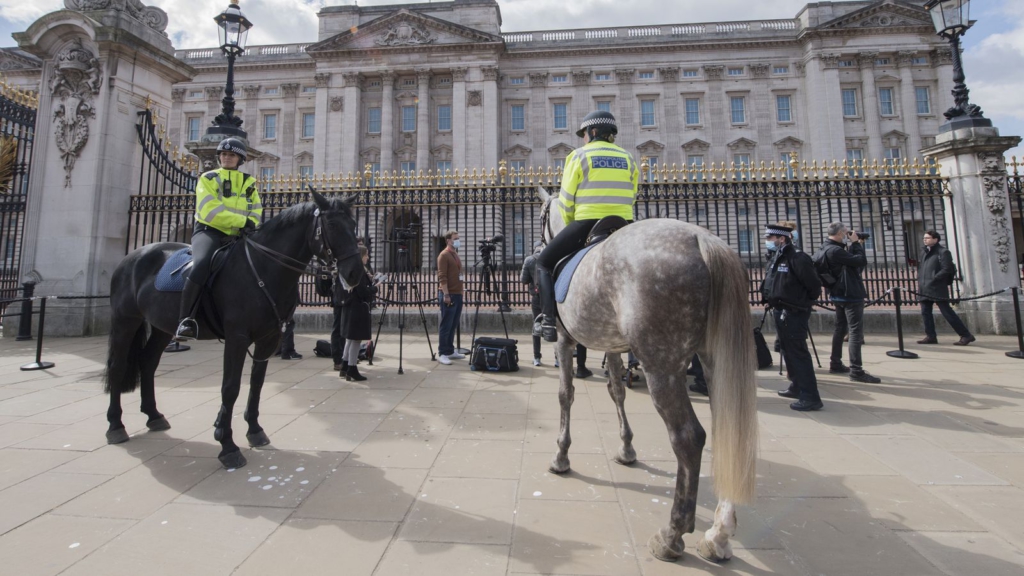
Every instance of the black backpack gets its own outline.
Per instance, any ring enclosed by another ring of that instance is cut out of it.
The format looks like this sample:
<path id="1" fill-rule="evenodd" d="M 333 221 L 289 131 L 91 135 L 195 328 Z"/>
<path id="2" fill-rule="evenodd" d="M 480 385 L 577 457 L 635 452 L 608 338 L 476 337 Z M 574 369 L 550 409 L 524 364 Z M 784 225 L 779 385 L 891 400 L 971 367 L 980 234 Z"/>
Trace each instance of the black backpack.
<path id="1" fill-rule="evenodd" d="M 469 365 L 471 370 L 478 371 L 514 372 L 519 370 L 518 363 L 517 341 L 512 339 L 484 337 L 478 337 L 474 343 Z"/>
<path id="2" fill-rule="evenodd" d="M 832 275 L 830 267 L 827 258 L 827 245 L 819 248 L 812 258 L 815 269 L 824 288 L 831 290 L 837 285 L 838 279 Z"/>

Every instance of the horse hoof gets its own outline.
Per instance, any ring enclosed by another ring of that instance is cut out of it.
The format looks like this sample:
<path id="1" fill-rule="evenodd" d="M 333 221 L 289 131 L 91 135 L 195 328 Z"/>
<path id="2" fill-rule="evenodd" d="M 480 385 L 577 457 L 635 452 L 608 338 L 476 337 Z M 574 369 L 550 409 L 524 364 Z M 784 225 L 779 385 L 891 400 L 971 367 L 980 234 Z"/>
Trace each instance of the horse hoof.
<path id="1" fill-rule="evenodd" d="M 236 451 L 221 455 L 217 457 L 226 469 L 236 469 L 244 467 L 247 463 L 247 461 L 240 451 Z"/>
<path id="2" fill-rule="evenodd" d="M 714 547 L 711 542 L 702 537 L 697 546 L 697 553 L 704 559 L 714 563 L 720 563 L 729 560 L 729 558 L 718 555 L 715 551 Z"/>
<path id="3" fill-rule="evenodd" d="M 164 416 L 160 416 L 147 422 L 147 428 L 151 431 L 163 431 L 167 430 L 172 427 Z"/>
<path id="4" fill-rule="evenodd" d="M 628 450 L 620 449 L 618 453 L 613 458 L 614 461 L 625 466 L 630 466 L 636 462 L 636 452 L 631 448 Z"/>
<path id="5" fill-rule="evenodd" d="M 256 448 L 266 446 L 270 444 L 270 440 L 267 434 L 262 429 L 259 432 L 245 435 L 250 446 Z"/>
<path id="6" fill-rule="evenodd" d="M 568 458 L 560 458 L 556 456 L 556 457 L 549 466 L 549 471 L 555 474 L 562 474 L 566 473 L 570 470 L 570 466 Z"/>
<path id="7" fill-rule="evenodd" d="M 648 546 L 653 556 L 658 559 L 667 562 L 674 562 L 682 556 L 684 548 L 681 537 L 674 546 L 667 543 L 663 534 L 663 531 L 659 531 L 652 536 L 648 542 Z"/>
<path id="8" fill-rule="evenodd" d="M 118 444 L 126 442 L 130 439 L 129 435 L 124 428 L 119 428 L 121 429 L 111 430 L 106 432 L 106 439 L 108 444 Z"/>

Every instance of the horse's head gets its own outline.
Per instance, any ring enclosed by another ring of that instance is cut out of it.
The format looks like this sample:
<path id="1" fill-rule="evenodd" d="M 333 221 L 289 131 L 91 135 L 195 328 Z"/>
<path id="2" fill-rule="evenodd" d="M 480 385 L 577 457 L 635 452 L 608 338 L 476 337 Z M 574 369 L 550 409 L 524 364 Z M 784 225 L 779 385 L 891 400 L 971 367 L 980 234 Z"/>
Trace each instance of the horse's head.
<path id="1" fill-rule="evenodd" d="M 320 212 L 320 237 L 323 243 L 321 252 L 316 255 L 329 262 L 336 261 L 339 278 L 346 289 L 356 286 L 365 272 L 359 253 L 355 234 L 356 224 L 352 209 L 354 199 L 328 199 L 316 191 L 312 191 L 312 197 Z"/>
<path id="2" fill-rule="evenodd" d="M 560 215 L 556 209 L 557 198 L 553 196 L 544 188 L 537 186 L 538 194 L 543 202 L 543 207 L 540 215 L 542 232 L 542 240 L 546 245 L 563 229 L 565 225 Z"/>

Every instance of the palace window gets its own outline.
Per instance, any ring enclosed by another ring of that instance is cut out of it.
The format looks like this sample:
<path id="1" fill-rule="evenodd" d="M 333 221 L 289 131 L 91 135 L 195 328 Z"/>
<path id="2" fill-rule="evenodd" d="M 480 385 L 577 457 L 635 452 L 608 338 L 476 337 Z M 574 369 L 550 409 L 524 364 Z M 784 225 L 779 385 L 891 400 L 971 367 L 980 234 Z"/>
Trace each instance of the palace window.
<path id="1" fill-rule="evenodd" d="M 203 97 L 203 91 L 201 90 L 193 90 L 188 93 L 188 98 L 193 99 L 199 99 Z"/>
<path id="2" fill-rule="evenodd" d="M 751 159 L 749 154 L 735 154 L 733 160 L 736 170 L 735 176 L 737 180 L 750 180 Z"/>
<path id="3" fill-rule="evenodd" d="M 595 74 L 595 81 L 610 81 L 611 77 L 610 73 L 599 73 Z"/>
<path id="4" fill-rule="evenodd" d="M 512 184 L 518 185 L 522 184 L 524 178 L 522 175 L 526 169 L 526 160 L 513 160 L 509 162 L 509 174 L 515 174 Z"/>
<path id="5" fill-rule="evenodd" d="M 443 184 L 449 184 L 450 180 L 449 176 L 452 169 L 452 165 L 451 161 L 437 161 L 435 165 L 436 167 L 437 175 L 440 177 L 444 177 Z"/>
<path id="6" fill-rule="evenodd" d="M 749 228 L 744 228 L 738 231 L 739 249 L 740 253 L 748 253 L 752 252 L 753 244 L 753 231 Z"/>
<path id="7" fill-rule="evenodd" d="M 402 106 L 401 110 L 402 132 L 416 132 L 416 106 Z"/>
<path id="8" fill-rule="evenodd" d="M 886 66 L 890 65 L 890 59 L 888 58 L 878 58 L 875 62 L 876 67 L 877 66 Z"/>
<path id="9" fill-rule="evenodd" d="M 842 99 L 843 113 L 844 117 L 855 117 L 859 116 L 858 112 L 857 95 L 857 89 L 842 89 Z"/>
<path id="10" fill-rule="evenodd" d="M 260 181 L 262 184 L 262 189 L 265 193 L 270 190 L 272 186 L 272 181 L 275 177 L 276 173 L 276 169 L 273 167 L 262 167 L 260 170 Z"/>
<path id="11" fill-rule="evenodd" d="M 742 76 L 744 73 L 744 68 L 740 67 L 741 68 L 728 68 L 728 75 L 731 76 Z"/>
<path id="12" fill-rule="evenodd" d="M 731 113 L 731 120 L 732 124 L 742 124 L 746 122 L 745 109 L 745 97 L 730 97 L 731 107 L 730 106 Z"/>
<path id="13" fill-rule="evenodd" d="M 315 113 L 302 113 L 302 138 L 313 138 L 315 133 Z"/>
<path id="14" fill-rule="evenodd" d="M 511 105 L 511 129 L 514 131 L 525 131 L 525 105 Z"/>
<path id="15" fill-rule="evenodd" d="M 773 74 L 778 75 L 784 75 L 789 73 L 789 67 L 787 66 L 775 66 L 773 69 Z"/>
<path id="16" fill-rule="evenodd" d="M 854 67 L 856 63 L 852 60 L 842 60 L 837 64 L 841 68 Z"/>
<path id="17" fill-rule="evenodd" d="M 314 177 L 313 166 L 309 165 L 299 166 L 299 176 L 301 180 L 308 181 L 312 180 Z"/>
<path id="18" fill-rule="evenodd" d="M 686 69 L 688 70 L 683 70 L 682 75 L 685 78 L 695 78 L 699 77 L 699 71 L 695 69 Z"/>
<path id="19" fill-rule="evenodd" d="M 929 60 L 928 57 L 924 56 L 919 56 L 921 57 L 914 57 L 912 61 L 913 66 L 914 65 L 925 65 L 929 64 Z"/>
<path id="20" fill-rule="evenodd" d="M 654 79 L 654 72 L 652 71 L 642 71 L 638 73 L 638 78 L 642 80 L 650 80 Z"/>
<path id="21" fill-rule="evenodd" d="M 895 110 L 893 98 L 893 88 L 879 88 L 879 102 L 881 115 L 886 116 L 891 116 L 895 115 Z"/>
<path id="22" fill-rule="evenodd" d="M 263 120 L 263 138 L 268 140 L 276 138 L 276 126 L 277 114 L 265 114 Z"/>
<path id="23" fill-rule="evenodd" d="M 510 77 L 509 80 L 509 84 L 512 85 L 521 85 L 525 84 L 525 78 L 523 77 Z"/>
<path id="24" fill-rule="evenodd" d="M 777 95 L 776 99 L 777 109 L 777 121 L 783 123 L 788 122 L 792 122 L 791 96 L 787 95 Z"/>
<path id="25" fill-rule="evenodd" d="M 315 93 L 317 89 L 315 86 L 303 86 L 302 88 L 302 92 L 305 93 Z"/>
<path id="26" fill-rule="evenodd" d="M 657 167 L 659 164 L 659 157 L 655 156 L 651 156 L 647 158 L 648 168 L 645 175 L 648 181 L 652 181 L 654 177 Z"/>
<path id="27" fill-rule="evenodd" d="M 197 116 L 195 117 L 189 117 L 187 120 L 188 141 L 192 142 L 200 140 L 201 118 Z"/>
<path id="28" fill-rule="evenodd" d="M 552 82 L 555 83 L 567 83 L 568 79 L 566 74 L 561 74 L 557 75 L 553 75 L 552 78 Z"/>
<path id="29" fill-rule="evenodd" d="M 656 126 L 655 108 L 655 104 L 654 100 L 641 100 L 641 127 L 652 127 Z"/>
<path id="30" fill-rule="evenodd" d="M 595 104 L 598 111 L 611 112 L 611 101 L 599 101 Z"/>
<path id="31" fill-rule="evenodd" d="M 381 107 L 372 107 L 368 109 L 367 122 L 367 132 L 371 134 L 381 134 Z"/>
<path id="32" fill-rule="evenodd" d="M 264 90 L 264 94 L 267 95 L 277 95 L 278 93 L 278 89 L 277 87 L 273 87 L 271 88 L 267 88 Z"/>
<path id="33" fill-rule="evenodd" d="M 699 182 L 704 180 L 703 168 L 704 168 L 704 155 L 689 155 L 687 158 L 687 163 L 695 171 L 693 175 L 693 181 Z"/>
<path id="34" fill-rule="evenodd" d="M 450 105 L 444 105 L 442 106 L 438 106 L 437 111 L 437 123 L 439 131 L 450 131 L 452 128 L 452 111 Z"/>
<path id="35" fill-rule="evenodd" d="M 917 114 L 931 114 L 930 91 L 928 87 L 915 87 L 915 91 L 917 110 Z"/>
<path id="36" fill-rule="evenodd" d="M 567 129 L 567 104 L 563 103 L 557 103 L 553 105 L 554 123 L 554 130 L 563 130 Z"/>
<path id="37" fill-rule="evenodd" d="M 700 102 L 700 98 L 687 98 L 685 101 L 685 123 L 689 126 L 701 125 Z"/>

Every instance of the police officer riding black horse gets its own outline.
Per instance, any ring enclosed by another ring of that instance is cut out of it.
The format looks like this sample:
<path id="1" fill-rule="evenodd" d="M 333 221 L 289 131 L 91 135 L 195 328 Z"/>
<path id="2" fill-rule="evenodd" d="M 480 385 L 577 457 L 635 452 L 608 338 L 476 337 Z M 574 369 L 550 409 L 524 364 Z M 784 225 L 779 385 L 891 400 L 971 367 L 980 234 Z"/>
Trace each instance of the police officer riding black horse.
<path id="1" fill-rule="evenodd" d="M 630 153 L 614 143 L 618 128 L 614 117 L 610 112 L 596 111 L 585 116 L 576 135 L 584 139 L 584 146 L 575 150 L 566 160 L 559 194 L 553 203 L 557 208 L 557 215 L 566 224 L 565 228 L 552 239 L 538 257 L 536 270 L 542 305 L 540 328 L 544 339 L 549 342 L 557 341 L 555 318 L 556 301 L 552 272 L 560 260 L 583 248 L 595 224 L 606 216 L 619 216 L 629 222 L 633 221 L 633 206 L 638 189 L 639 173 L 637 164 Z"/>

